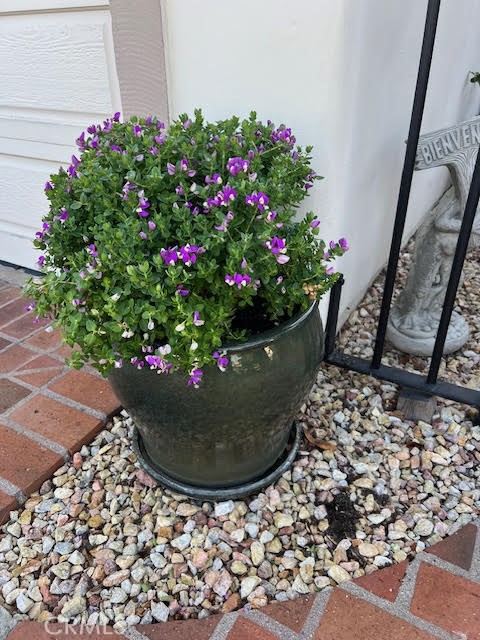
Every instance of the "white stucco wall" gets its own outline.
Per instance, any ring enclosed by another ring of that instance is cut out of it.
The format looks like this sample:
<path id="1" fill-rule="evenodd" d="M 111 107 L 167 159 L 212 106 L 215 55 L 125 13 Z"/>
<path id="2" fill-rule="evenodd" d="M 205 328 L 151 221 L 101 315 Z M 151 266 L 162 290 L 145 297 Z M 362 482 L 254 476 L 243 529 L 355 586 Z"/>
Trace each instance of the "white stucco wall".
<path id="1" fill-rule="evenodd" d="M 410 116 L 427 4 L 424 0 L 244 0 L 162 0 L 166 46 L 169 105 L 172 116 L 201 107 L 209 119 L 218 119 L 236 113 L 242 117 L 254 108 L 260 117 L 291 125 L 300 144 L 314 144 L 314 168 L 327 179 L 316 185 L 305 207 L 316 211 L 323 222 L 323 237 L 328 239 L 346 235 L 352 248 L 338 265 L 346 277 L 342 304 L 343 316 L 354 306 L 387 258 Z M 476 25 L 480 24 L 480 0 L 443 0 L 441 10 L 422 133 L 433 130 L 477 114 L 480 106 L 480 90 L 468 82 L 468 70 L 480 70 L 480 47 Z M 405 234 L 408 238 L 447 182 L 446 168 L 415 173 Z"/>

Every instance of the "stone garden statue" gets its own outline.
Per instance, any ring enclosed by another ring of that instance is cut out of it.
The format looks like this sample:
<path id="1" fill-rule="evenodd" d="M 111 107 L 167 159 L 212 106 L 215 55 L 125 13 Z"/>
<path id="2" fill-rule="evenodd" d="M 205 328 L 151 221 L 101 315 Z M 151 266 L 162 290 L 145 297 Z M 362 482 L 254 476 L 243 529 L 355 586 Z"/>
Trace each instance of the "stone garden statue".
<path id="1" fill-rule="evenodd" d="M 417 233 L 414 256 L 405 288 L 398 296 L 390 314 L 387 337 L 396 348 L 410 354 L 430 356 L 432 354 L 449 276 L 477 153 L 480 143 L 480 116 L 458 125 L 423 135 L 419 139 L 415 168 L 419 170 L 442 166 L 448 166 L 452 183 L 430 211 L 425 222 Z M 453 312 L 443 353 L 451 353 L 461 348 L 468 339 L 469 329 L 465 319 L 457 312 Z M 480 244 L 480 219 L 477 211 L 470 240 L 470 247 Z"/>

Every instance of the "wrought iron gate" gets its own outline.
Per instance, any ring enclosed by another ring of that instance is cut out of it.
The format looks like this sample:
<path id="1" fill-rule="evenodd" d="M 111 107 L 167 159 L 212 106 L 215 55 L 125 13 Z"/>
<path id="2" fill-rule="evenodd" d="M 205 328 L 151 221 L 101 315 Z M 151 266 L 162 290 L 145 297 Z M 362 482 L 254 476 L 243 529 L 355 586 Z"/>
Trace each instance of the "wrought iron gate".
<path id="1" fill-rule="evenodd" d="M 387 326 L 392 300 L 410 191 L 430 69 L 441 0 L 428 0 L 428 5 L 416 86 L 394 225 L 373 357 L 369 360 L 348 355 L 334 348 L 343 277 L 336 283 L 331 291 L 326 329 L 325 362 L 361 373 L 370 375 L 431 396 L 438 396 L 480 408 L 480 391 L 437 380 L 448 330 L 480 194 L 480 153 L 478 153 L 457 243 L 428 374 L 425 376 L 382 364 Z"/>

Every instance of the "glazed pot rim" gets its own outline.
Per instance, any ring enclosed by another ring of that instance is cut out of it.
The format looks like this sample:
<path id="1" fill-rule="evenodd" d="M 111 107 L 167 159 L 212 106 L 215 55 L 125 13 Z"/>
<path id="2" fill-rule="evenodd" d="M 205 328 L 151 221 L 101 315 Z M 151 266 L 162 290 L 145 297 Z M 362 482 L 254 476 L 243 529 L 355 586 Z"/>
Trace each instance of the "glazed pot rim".
<path id="1" fill-rule="evenodd" d="M 307 321 L 311 314 L 316 310 L 318 311 L 319 301 L 315 299 L 306 310 L 299 313 L 282 323 L 257 335 L 251 337 L 244 341 L 232 342 L 228 342 L 220 349 L 229 353 L 233 353 L 266 346 L 278 339 L 295 330 Z"/>

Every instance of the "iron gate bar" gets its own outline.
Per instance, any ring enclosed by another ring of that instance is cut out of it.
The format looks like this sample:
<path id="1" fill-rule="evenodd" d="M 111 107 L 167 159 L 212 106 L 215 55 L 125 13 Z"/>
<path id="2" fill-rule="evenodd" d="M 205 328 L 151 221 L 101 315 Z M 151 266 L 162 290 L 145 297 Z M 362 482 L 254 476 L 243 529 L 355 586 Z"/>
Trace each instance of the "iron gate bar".
<path id="1" fill-rule="evenodd" d="M 432 384 L 436 382 L 449 326 L 466 254 L 480 196 L 480 151 L 477 151 L 476 161 L 459 234 L 444 301 L 430 366 L 427 378 L 427 383 Z"/>
<path id="2" fill-rule="evenodd" d="M 372 363 L 372 369 L 378 369 L 381 364 L 386 332 L 396 275 L 412 180 L 428 82 L 441 0 L 429 0 L 428 4 L 420 59 L 410 124 L 398 198 L 394 227 L 379 319 Z"/>
<path id="3" fill-rule="evenodd" d="M 480 391 L 441 381 L 433 384 L 428 383 L 425 376 L 385 365 L 380 365 L 377 369 L 373 369 L 369 361 L 355 356 L 351 356 L 338 351 L 334 351 L 324 358 L 327 363 L 386 381 L 404 387 L 417 390 L 427 395 L 442 397 L 453 401 L 470 405 L 480 408 Z"/>
<path id="4" fill-rule="evenodd" d="M 339 278 L 330 291 L 330 295 L 328 311 L 325 333 L 325 358 L 333 352 L 335 348 L 336 330 L 338 322 L 339 304 L 340 304 L 341 290 L 345 280 L 341 274 Z"/>

